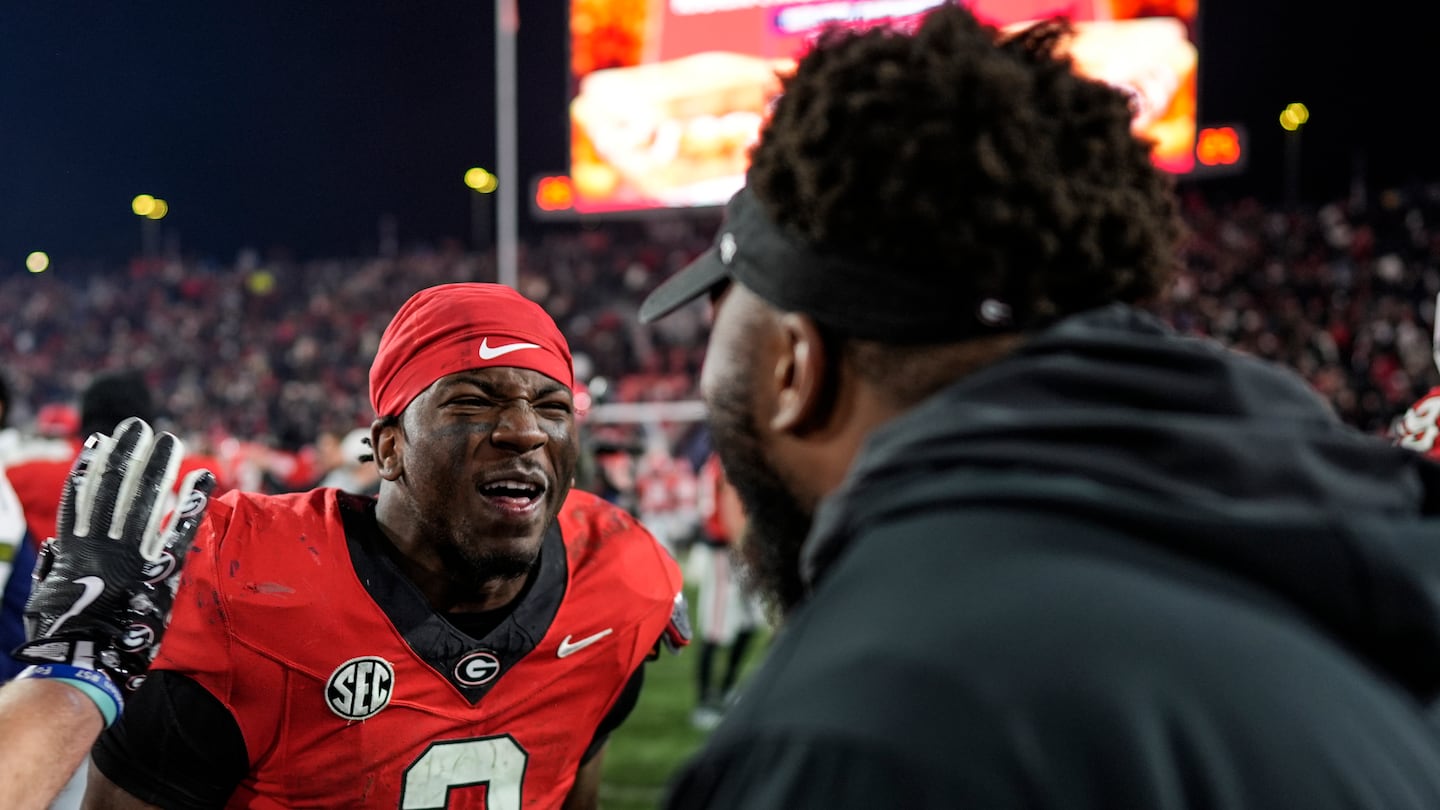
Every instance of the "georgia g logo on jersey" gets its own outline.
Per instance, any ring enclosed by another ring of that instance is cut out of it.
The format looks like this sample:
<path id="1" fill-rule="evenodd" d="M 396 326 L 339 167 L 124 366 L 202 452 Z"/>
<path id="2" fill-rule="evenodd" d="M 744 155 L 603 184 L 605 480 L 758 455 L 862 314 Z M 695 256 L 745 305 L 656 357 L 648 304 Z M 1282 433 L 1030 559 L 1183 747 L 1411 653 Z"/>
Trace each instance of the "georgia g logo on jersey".
<path id="1" fill-rule="evenodd" d="M 455 668 L 455 680 L 464 686 L 471 687 L 481 686 L 493 680 L 499 673 L 501 666 L 499 659 L 494 653 L 484 650 L 478 650 L 470 653 L 460 659 Z"/>
<path id="2" fill-rule="evenodd" d="M 375 715 L 387 706 L 394 689 L 394 669 L 388 661 L 376 656 L 362 656 L 348 660 L 336 668 L 328 680 L 325 690 L 325 701 L 332 712 L 346 720 L 363 720 Z"/>

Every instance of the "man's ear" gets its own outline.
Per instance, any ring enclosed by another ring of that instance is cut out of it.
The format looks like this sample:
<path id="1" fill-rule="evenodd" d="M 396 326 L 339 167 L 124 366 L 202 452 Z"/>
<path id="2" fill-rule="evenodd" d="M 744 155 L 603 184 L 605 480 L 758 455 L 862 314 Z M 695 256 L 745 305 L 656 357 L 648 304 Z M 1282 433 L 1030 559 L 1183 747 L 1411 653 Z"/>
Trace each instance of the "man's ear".
<path id="1" fill-rule="evenodd" d="M 776 394 L 776 405 L 769 425 L 778 432 L 803 433 L 821 426 L 830 416 L 835 404 L 833 396 L 838 380 L 832 379 L 838 367 L 827 354 L 830 350 L 817 323 L 807 315 L 790 312 L 779 317 L 780 350 L 775 362 L 773 383 Z"/>
<path id="2" fill-rule="evenodd" d="M 381 478 L 390 481 L 398 480 L 403 473 L 403 435 L 400 418 L 381 419 L 374 420 L 371 429 L 371 443 L 375 462 Z"/>

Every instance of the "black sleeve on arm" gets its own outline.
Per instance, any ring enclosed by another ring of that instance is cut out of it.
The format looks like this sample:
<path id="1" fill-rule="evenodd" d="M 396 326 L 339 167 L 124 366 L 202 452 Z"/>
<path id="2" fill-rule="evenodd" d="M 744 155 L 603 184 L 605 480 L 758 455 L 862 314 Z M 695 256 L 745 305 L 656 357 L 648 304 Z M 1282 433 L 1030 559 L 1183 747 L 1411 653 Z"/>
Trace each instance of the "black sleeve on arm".
<path id="1" fill-rule="evenodd" d="M 644 663 L 632 675 L 614 705 L 601 721 L 591 742 L 580 761 L 582 765 L 590 761 L 593 757 L 606 743 L 610 734 L 621 725 L 633 710 L 637 703 L 644 679 Z"/>
<path id="2" fill-rule="evenodd" d="M 223 807 L 249 769 L 247 750 L 238 724 L 225 706 L 192 679 L 174 672 L 154 671 L 128 701 L 120 718 L 98 740 L 92 750 L 92 762 L 111 782 L 140 800 L 172 810 L 209 810 Z"/>

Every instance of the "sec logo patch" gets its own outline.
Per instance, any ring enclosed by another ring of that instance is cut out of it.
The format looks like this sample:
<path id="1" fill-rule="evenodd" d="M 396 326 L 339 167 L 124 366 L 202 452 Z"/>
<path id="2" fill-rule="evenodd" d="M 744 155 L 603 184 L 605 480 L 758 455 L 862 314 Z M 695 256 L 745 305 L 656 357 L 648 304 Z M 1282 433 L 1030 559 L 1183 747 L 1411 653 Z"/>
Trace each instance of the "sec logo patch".
<path id="1" fill-rule="evenodd" d="M 388 705 L 394 686 L 394 671 L 392 665 L 383 658 L 372 656 L 363 656 L 348 660 L 337 667 L 328 680 L 325 691 L 326 702 L 333 713 L 346 720 L 363 720 L 376 714 Z"/>

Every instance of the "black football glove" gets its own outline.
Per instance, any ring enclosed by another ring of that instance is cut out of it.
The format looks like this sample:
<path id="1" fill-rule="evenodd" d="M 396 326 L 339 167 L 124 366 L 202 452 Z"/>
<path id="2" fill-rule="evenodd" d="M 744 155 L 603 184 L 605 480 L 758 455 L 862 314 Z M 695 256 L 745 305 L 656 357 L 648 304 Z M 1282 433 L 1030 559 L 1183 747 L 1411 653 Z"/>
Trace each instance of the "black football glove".
<path id="1" fill-rule="evenodd" d="M 28 642 L 14 650 L 16 659 L 37 664 L 60 663 L 100 670 L 126 692 L 137 689 L 158 649 L 169 619 L 182 565 L 206 509 L 216 478 L 207 470 L 193 471 L 182 484 L 170 520 L 161 528 L 183 452 L 183 443 L 167 431 L 156 437 L 147 423 L 131 417 L 120 424 L 112 437 L 93 433 L 72 467 L 60 499 L 56 536 L 43 543 L 35 570 L 33 590 L 24 612 Z"/>

